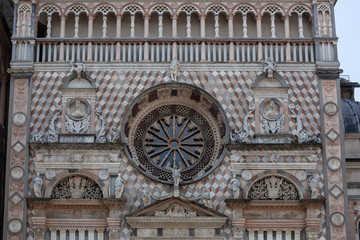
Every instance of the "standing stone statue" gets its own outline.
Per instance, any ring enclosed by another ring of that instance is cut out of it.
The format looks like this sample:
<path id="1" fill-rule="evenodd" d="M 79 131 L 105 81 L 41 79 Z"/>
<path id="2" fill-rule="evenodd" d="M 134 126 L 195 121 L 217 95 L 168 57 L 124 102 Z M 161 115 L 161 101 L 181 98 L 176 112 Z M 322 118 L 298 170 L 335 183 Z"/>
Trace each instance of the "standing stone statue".
<path id="1" fill-rule="evenodd" d="M 263 62 L 266 64 L 264 68 L 264 72 L 267 73 L 267 77 L 273 77 L 273 72 L 277 71 L 276 70 L 276 63 L 269 57 L 268 59 Z"/>
<path id="2" fill-rule="evenodd" d="M 119 172 L 118 175 L 115 181 L 115 198 L 121 198 L 122 194 L 123 194 L 124 186 L 124 182 L 122 178 L 121 179 L 121 175 Z"/>
<path id="3" fill-rule="evenodd" d="M 40 178 L 40 173 L 37 173 L 37 174 L 34 180 L 34 193 L 36 197 L 41 198 L 42 196 L 42 191 L 43 181 L 41 177 Z"/>
<path id="4" fill-rule="evenodd" d="M 175 60 L 172 60 L 170 66 L 170 72 L 171 80 L 173 81 L 177 81 L 177 75 L 179 71 L 179 61 Z"/>
<path id="5" fill-rule="evenodd" d="M 236 179 L 236 175 L 234 174 L 232 179 L 230 183 L 232 191 L 233 191 L 233 197 L 235 198 L 239 198 L 240 194 L 240 183 L 238 179 Z"/>
<path id="6" fill-rule="evenodd" d="M 142 198 L 141 198 L 143 203 L 145 207 L 151 204 L 151 202 L 152 198 L 150 193 L 149 193 L 147 188 L 146 187 L 142 187 L 141 190 L 142 194 Z"/>
<path id="7" fill-rule="evenodd" d="M 211 199 L 210 193 L 210 189 L 206 187 L 205 187 L 204 191 L 203 200 L 204 205 L 209 208 L 212 208 Z"/>
<path id="8" fill-rule="evenodd" d="M 174 183 L 174 187 L 178 187 L 179 185 L 180 179 L 181 181 L 180 175 L 181 177 L 180 173 L 181 169 L 172 169 L 172 176 Z"/>
<path id="9" fill-rule="evenodd" d="M 80 59 L 78 59 L 76 63 L 73 63 L 71 60 L 70 63 L 71 67 L 72 65 L 70 72 L 71 75 L 74 70 L 77 74 L 77 79 L 80 79 L 81 77 L 81 73 L 85 71 L 85 66 L 81 61 L 80 63 Z"/>
<path id="10" fill-rule="evenodd" d="M 318 174 L 314 174 L 309 180 L 309 184 L 311 191 L 311 198 L 315 199 L 319 197 L 320 195 L 320 186 L 321 188 L 320 176 Z"/>

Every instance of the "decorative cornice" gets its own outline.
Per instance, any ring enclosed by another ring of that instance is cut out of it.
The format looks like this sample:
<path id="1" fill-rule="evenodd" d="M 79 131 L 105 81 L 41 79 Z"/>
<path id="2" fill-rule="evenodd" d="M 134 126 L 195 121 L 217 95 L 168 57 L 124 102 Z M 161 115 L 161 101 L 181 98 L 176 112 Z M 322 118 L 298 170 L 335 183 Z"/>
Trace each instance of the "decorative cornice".
<path id="1" fill-rule="evenodd" d="M 122 150 L 126 144 L 124 143 L 29 143 L 29 145 L 30 149 L 35 150 Z"/>
<path id="2" fill-rule="evenodd" d="M 61 199 L 39 198 L 26 198 L 27 203 L 30 208 L 38 209 L 40 208 L 42 209 L 46 207 L 46 209 L 83 209 L 113 209 L 116 205 L 116 207 L 120 207 L 124 205 L 128 201 L 124 198 L 105 198 L 98 200 L 91 200 L 75 199 L 77 200 L 69 199 Z"/>
<path id="3" fill-rule="evenodd" d="M 279 151 L 282 150 L 315 150 L 321 148 L 322 144 L 320 143 L 300 143 L 302 144 L 296 143 L 275 144 L 268 144 L 260 143 L 262 144 L 254 143 L 241 143 L 239 144 L 228 144 L 227 146 L 229 150 L 262 150 L 260 151 L 269 150 L 273 150 L 275 149 Z"/>

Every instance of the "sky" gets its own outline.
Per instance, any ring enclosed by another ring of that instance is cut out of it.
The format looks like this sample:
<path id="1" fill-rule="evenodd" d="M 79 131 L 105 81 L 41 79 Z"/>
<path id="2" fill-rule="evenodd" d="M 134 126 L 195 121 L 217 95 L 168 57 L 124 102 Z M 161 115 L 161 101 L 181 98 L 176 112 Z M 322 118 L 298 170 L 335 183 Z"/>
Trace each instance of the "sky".
<path id="1" fill-rule="evenodd" d="M 360 9 L 360 0 L 338 0 L 335 6 L 336 29 L 337 35 L 339 39 L 338 44 L 338 52 L 340 64 L 340 67 L 344 72 L 341 74 L 350 76 L 350 81 L 355 82 L 360 82 L 360 21 L 359 14 L 358 10 Z M 360 88 L 358 88 L 355 93 L 355 100 L 360 101 Z"/>

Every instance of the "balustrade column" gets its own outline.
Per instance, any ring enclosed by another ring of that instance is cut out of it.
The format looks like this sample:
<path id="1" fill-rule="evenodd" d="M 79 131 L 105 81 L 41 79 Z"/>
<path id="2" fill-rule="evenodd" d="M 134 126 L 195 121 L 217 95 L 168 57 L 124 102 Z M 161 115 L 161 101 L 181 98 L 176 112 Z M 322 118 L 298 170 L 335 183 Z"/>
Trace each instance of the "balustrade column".
<path id="1" fill-rule="evenodd" d="M 61 228 L 60 231 L 60 240 L 66 240 L 66 229 L 65 228 Z"/>
<path id="2" fill-rule="evenodd" d="M 200 17 L 200 34 L 201 38 L 204 38 L 206 34 L 206 30 L 205 22 L 206 16 L 205 14 L 201 14 Z M 203 40 L 201 43 L 201 62 L 206 62 L 206 44 Z"/>
<path id="3" fill-rule="evenodd" d="M 98 232 L 97 236 L 97 240 L 104 240 L 104 229 L 97 229 L 97 234 Z"/>
<path id="4" fill-rule="evenodd" d="M 299 34 L 299 38 L 304 38 L 303 29 L 303 18 L 302 14 L 299 14 L 298 17 L 298 24 Z"/>
<path id="5" fill-rule="evenodd" d="M 120 38 L 121 36 L 121 20 L 122 16 L 121 14 L 117 14 L 116 19 L 116 38 Z M 117 41 L 116 44 L 116 57 L 115 57 L 117 62 L 121 61 L 121 46 L 119 41 Z"/>
<path id="6" fill-rule="evenodd" d="M 286 230 L 285 233 L 285 239 L 287 240 L 291 240 L 292 238 L 291 234 L 291 230 Z"/>
<path id="7" fill-rule="evenodd" d="M 69 231 L 69 239 L 71 240 L 75 240 L 75 235 L 76 229 L 74 228 L 70 228 L 68 229 Z"/>
<path id="8" fill-rule="evenodd" d="M 285 38 L 289 38 L 290 36 L 290 32 L 289 19 L 289 15 L 285 15 L 284 19 L 285 25 L 284 23 L 285 27 Z M 287 42 L 286 45 L 286 62 L 290 62 L 291 60 L 291 46 L 289 42 Z"/>
<path id="9" fill-rule="evenodd" d="M 95 229 L 91 228 L 87 229 L 88 231 L 88 240 L 95 240 Z"/>
<path id="10" fill-rule="evenodd" d="M 255 231 L 252 229 L 250 229 L 248 230 L 249 234 L 249 240 L 255 240 Z"/>
<path id="11" fill-rule="evenodd" d="M 149 24 L 150 16 L 149 14 L 145 14 L 144 17 L 144 38 L 148 38 L 149 36 Z M 149 42 L 147 41 L 145 41 L 144 46 L 144 60 L 142 61 L 146 62 L 149 62 Z"/>
<path id="12" fill-rule="evenodd" d="M 271 38 L 276 38 L 276 33 L 275 18 L 275 14 L 273 13 L 270 14 L 271 24 Z"/>
<path id="13" fill-rule="evenodd" d="M 35 30 L 36 14 L 36 9 L 37 3 L 36 5 L 36 0 L 31 0 L 32 4 L 31 20 L 31 22 L 30 31 L 31 31 L 29 35 L 34 36 L 35 36 Z"/>
<path id="14" fill-rule="evenodd" d="M 103 16 L 103 22 L 102 29 L 103 35 L 102 33 L 102 38 L 106 38 L 107 36 L 107 16 L 105 13 Z"/>
<path id="15" fill-rule="evenodd" d="M 172 21 L 172 37 L 175 38 L 177 37 L 177 22 L 178 16 L 177 14 L 173 14 L 171 17 Z M 177 60 L 177 44 L 174 40 L 172 47 L 172 50 L 173 60 Z"/>
<path id="16" fill-rule="evenodd" d="M 187 36 L 185 37 L 190 38 L 191 38 L 191 14 L 187 14 L 186 19 L 186 30 Z"/>
<path id="17" fill-rule="evenodd" d="M 50 236 L 51 240 L 56 240 L 57 238 L 57 229 L 53 228 L 51 228 L 50 231 Z"/>
<path id="18" fill-rule="evenodd" d="M 281 230 L 277 230 L 276 233 L 276 239 L 279 239 L 277 238 L 282 239 L 282 231 Z"/>
<path id="19" fill-rule="evenodd" d="M 248 36 L 247 31 L 248 33 L 247 24 L 247 14 L 245 13 L 242 14 L 243 26 L 243 38 L 248 38 Z"/>
<path id="20" fill-rule="evenodd" d="M 93 36 L 93 19 L 94 19 L 93 15 L 89 14 L 88 19 L 88 37 L 90 40 Z M 88 42 L 87 57 L 87 61 L 91 61 L 93 60 L 92 57 L 92 42 L 90 41 Z"/>
<path id="21" fill-rule="evenodd" d="M 65 23 L 66 17 L 65 15 L 61 15 L 61 22 L 60 33 L 60 37 L 61 39 L 65 37 Z M 59 57 L 59 61 L 62 62 L 64 61 L 64 42 L 62 41 L 60 42 Z"/>
<path id="22" fill-rule="evenodd" d="M 295 235 L 294 236 L 295 240 L 300 240 L 300 230 L 295 230 Z"/>
<path id="23" fill-rule="evenodd" d="M 229 38 L 233 38 L 234 37 L 234 33 L 233 24 L 234 15 L 230 14 L 228 16 L 228 32 Z M 235 61 L 234 52 L 234 43 L 235 42 L 231 41 L 229 47 L 229 62 L 233 62 Z"/>
<path id="24" fill-rule="evenodd" d="M 47 33 L 46 38 L 51 38 L 51 22 L 52 18 L 51 14 L 48 14 L 47 17 Z"/>
<path id="25" fill-rule="evenodd" d="M 261 14 L 258 14 L 256 18 L 257 22 L 256 20 L 257 34 L 257 38 L 261 38 L 262 36 L 262 32 L 261 19 L 261 17 L 262 19 Z M 258 42 L 258 61 L 263 60 L 263 56 L 262 43 L 260 42 Z"/>
<path id="26" fill-rule="evenodd" d="M 271 230 L 267 230 L 267 240 L 273 240 L 273 231 Z"/>
<path id="27" fill-rule="evenodd" d="M 78 228 L 79 236 L 79 240 L 85 240 L 85 233 L 86 229 L 84 228 Z"/>

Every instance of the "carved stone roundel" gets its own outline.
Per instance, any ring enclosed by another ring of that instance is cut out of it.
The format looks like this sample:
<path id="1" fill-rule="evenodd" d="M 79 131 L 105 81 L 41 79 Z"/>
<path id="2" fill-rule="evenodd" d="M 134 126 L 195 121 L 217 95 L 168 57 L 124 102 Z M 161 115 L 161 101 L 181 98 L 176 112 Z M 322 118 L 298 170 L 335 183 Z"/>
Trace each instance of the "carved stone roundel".
<path id="1" fill-rule="evenodd" d="M 228 127 L 224 120 L 225 116 L 220 106 L 206 93 L 184 84 L 168 84 L 160 85 L 146 91 L 136 99 L 128 111 L 125 116 L 125 125 L 122 126 L 123 139 L 127 140 L 129 146 L 125 151 L 131 161 L 140 172 L 157 181 L 170 184 L 173 184 L 172 169 L 181 169 L 181 179 L 180 184 L 193 182 L 207 175 L 213 171 L 224 157 L 226 151 L 225 147 L 228 137 L 226 134 Z"/>

